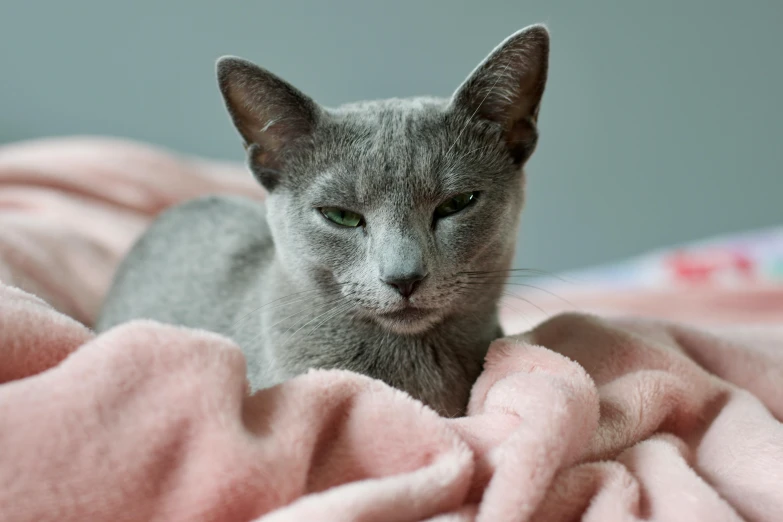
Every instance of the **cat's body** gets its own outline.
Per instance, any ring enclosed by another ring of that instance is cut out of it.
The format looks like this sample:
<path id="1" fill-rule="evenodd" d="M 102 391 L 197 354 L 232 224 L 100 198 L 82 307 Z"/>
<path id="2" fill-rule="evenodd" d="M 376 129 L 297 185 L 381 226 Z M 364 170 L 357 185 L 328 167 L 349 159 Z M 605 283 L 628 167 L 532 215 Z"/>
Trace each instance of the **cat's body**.
<path id="1" fill-rule="evenodd" d="M 102 330 L 133 318 L 146 318 L 219 332 L 237 341 L 248 359 L 248 377 L 254 389 L 270 386 L 313 368 L 341 368 L 369 375 L 407 392 L 446 415 L 462 414 L 490 342 L 502 334 L 496 314 L 504 276 L 513 258 L 518 220 L 524 198 L 522 166 L 536 144 L 535 120 L 546 76 L 548 37 L 543 27 L 532 27 L 509 38 L 471 76 L 450 101 L 425 98 L 362 103 L 327 111 L 275 76 L 238 59 L 223 60 L 219 66 L 221 88 L 234 121 L 246 141 L 252 170 L 269 192 L 266 204 L 230 197 L 210 197 L 187 203 L 164 213 L 144 235 L 121 265 L 96 328 Z"/>
<path id="2" fill-rule="evenodd" d="M 273 260 L 274 247 L 265 222 L 265 207 L 253 201 L 232 197 L 215 196 L 199 199 L 174 208 L 162 215 L 134 248 L 118 275 L 99 327 L 104 329 L 128 318 L 145 317 L 168 323 L 200 328 L 227 335 L 242 347 L 247 359 L 249 380 L 254 389 L 270 386 L 313 368 L 342 368 L 375 377 L 406 391 L 446 413 L 459 413 L 465 406 L 471 385 L 479 373 L 486 348 L 500 333 L 493 313 L 479 322 L 472 316 L 451 318 L 450 323 L 419 336 L 391 336 L 377 324 L 348 313 L 330 313 L 336 304 L 292 280 Z M 197 235 L 208 232 L 214 239 L 210 249 L 204 249 Z M 172 249 L 169 238 L 175 231 L 187 246 Z M 150 279 L 150 272 L 132 267 L 154 265 L 154 284 Z M 220 303 L 218 312 L 213 303 Z"/>

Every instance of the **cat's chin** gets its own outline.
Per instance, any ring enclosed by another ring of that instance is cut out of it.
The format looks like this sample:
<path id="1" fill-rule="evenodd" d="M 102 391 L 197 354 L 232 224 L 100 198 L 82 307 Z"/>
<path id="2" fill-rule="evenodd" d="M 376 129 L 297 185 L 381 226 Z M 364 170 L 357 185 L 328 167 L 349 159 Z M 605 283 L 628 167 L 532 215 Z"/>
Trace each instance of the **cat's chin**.
<path id="1" fill-rule="evenodd" d="M 376 321 L 384 328 L 396 334 L 409 335 L 414 335 L 423 333 L 437 323 L 439 319 L 439 315 L 436 311 L 412 307 L 406 307 L 401 309 L 388 312 L 378 313 L 375 317 Z"/>

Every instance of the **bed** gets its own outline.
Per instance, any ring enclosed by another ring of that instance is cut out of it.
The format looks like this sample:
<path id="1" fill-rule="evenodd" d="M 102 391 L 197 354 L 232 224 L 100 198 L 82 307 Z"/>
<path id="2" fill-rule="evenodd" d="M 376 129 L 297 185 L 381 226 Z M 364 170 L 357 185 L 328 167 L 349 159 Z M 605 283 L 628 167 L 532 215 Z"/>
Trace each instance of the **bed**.
<path id="1" fill-rule="evenodd" d="M 0 449 L 0 519 L 12 521 L 202 521 L 297 520 L 448 521 L 783 520 L 783 226 L 676 246 L 613 264 L 574 272 L 520 277 L 501 306 L 506 337 L 494 342 L 472 394 L 467 417 L 446 419 L 385 384 L 350 372 L 316 370 L 270 389 L 248 394 L 242 354 L 232 342 L 214 334 L 143 321 L 129 323 L 97 336 L 90 328 L 117 263 L 154 216 L 170 205 L 207 193 L 231 193 L 261 199 L 265 196 L 240 165 L 182 156 L 149 145 L 114 139 L 78 137 L 11 144 L 0 147 Z"/>

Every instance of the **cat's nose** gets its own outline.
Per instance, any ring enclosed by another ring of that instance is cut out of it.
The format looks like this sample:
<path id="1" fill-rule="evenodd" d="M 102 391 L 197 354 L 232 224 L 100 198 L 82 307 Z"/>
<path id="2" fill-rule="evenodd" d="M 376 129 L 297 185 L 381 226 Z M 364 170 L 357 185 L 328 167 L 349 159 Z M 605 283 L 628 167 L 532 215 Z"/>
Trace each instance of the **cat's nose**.
<path id="1" fill-rule="evenodd" d="M 384 283 L 396 289 L 402 297 L 409 298 L 416 290 L 421 282 L 426 276 L 426 274 L 416 273 L 402 276 L 391 277 L 383 279 Z"/>

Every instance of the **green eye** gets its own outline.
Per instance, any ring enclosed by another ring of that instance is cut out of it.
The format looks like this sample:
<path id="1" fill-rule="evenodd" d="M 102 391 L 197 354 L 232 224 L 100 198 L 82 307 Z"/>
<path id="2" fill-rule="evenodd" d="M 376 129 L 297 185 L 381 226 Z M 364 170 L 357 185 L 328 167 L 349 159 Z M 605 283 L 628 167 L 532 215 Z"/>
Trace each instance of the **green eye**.
<path id="1" fill-rule="evenodd" d="M 357 227 L 364 224 L 363 218 L 360 214 L 346 210 L 334 207 L 326 207 L 319 209 L 323 216 L 327 219 L 341 226 L 348 227 Z"/>
<path id="2" fill-rule="evenodd" d="M 459 212 L 475 202 L 478 196 L 479 192 L 469 192 L 467 193 L 459 194 L 450 198 L 437 207 L 435 211 L 435 218 L 441 218 L 449 216 Z"/>

